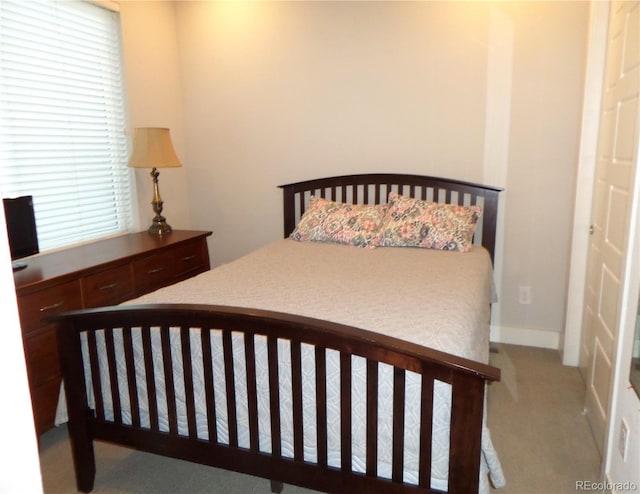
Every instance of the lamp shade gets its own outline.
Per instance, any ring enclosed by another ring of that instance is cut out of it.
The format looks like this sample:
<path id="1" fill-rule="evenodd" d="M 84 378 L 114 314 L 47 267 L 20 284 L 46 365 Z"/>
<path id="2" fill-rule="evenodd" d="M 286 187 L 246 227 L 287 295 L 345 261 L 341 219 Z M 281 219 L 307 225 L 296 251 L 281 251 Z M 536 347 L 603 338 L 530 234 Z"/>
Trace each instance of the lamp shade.
<path id="1" fill-rule="evenodd" d="M 172 144 L 170 133 L 168 128 L 135 128 L 134 135 L 133 149 L 129 163 L 129 167 L 149 168 L 181 167 L 182 164 L 177 156 Z"/>

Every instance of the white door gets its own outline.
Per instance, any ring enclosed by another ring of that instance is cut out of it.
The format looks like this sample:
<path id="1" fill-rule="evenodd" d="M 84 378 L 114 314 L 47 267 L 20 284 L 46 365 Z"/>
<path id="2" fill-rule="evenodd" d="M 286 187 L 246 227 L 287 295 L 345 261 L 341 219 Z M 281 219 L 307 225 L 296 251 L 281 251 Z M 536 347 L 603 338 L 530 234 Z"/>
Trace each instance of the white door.
<path id="1" fill-rule="evenodd" d="M 639 128 L 640 54 L 640 1 L 611 3 L 606 62 L 593 197 L 592 226 L 585 297 L 580 364 L 586 383 L 585 409 L 598 447 L 603 454 L 610 402 L 614 351 L 618 333 L 623 266 L 628 244 L 629 221 Z"/>

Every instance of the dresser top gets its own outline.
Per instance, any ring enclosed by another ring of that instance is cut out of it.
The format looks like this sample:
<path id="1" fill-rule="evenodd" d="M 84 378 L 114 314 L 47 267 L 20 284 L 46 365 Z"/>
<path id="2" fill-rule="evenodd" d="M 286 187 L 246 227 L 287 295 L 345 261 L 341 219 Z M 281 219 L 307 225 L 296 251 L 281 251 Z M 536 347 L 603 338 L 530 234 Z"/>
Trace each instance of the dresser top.
<path id="1" fill-rule="evenodd" d="M 26 263 L 28 267 L 14 272 L 14 282 L 18 291 L 35 284 L 40 284 L 48 280 L 62 281 L 67 277 L 76 276 L 83 271 L 102 266 L 106 267 L 110 264 L 115 264 L 123 260 L 131 260 L 136 257 L 141 257 L 152 251 L 161 250 L 179 243 L 211 235 L 211 231 L 197 231 L 175 230 L 168 234 L 158 237 L 150 235 L 147 231 L 119 236 L 49 253 L 40 254 L 20 261 Z"/>

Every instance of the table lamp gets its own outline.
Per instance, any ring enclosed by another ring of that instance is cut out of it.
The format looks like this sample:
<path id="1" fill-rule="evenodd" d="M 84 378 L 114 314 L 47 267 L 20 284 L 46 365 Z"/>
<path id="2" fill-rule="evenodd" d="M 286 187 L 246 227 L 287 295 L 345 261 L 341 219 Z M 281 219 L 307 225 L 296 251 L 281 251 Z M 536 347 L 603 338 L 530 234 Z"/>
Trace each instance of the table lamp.
<path id="1" fill-rule="evenodd" d="M 156 215 L 148 231 L 152 235 L 160 236 L 170 233 L 172 229 L 161 214 L 163 209 L 163 203 L 159 191 L 158 181 L 159 173 L 156 168 L 173 167 L 181 167 L 182 165 L 174 150 L 168 128 L 145 128 L 135 128 L 134 135 L 133 149 L 129 163 L 129 167 L 142 168 L 153 168 L 150 174 L 153 179 L 153 189 L 154 195 L 151 204 Z"/>

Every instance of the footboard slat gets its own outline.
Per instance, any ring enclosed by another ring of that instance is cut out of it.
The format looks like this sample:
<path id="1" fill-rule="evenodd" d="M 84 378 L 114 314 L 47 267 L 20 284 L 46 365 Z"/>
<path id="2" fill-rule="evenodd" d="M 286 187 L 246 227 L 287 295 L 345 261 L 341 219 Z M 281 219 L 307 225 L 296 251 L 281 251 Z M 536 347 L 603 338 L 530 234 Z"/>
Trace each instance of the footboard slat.
<path id="1" fill-rule="evenodd" d="M 340 354 L 340 411 L 341 429 L 340 434 L 341 468 L 343 471 L 350 472 L 352 468 L 352 452 L 351 448 L 352 442 L 352 423 L 351 419 L 352 415 L 351 370 L 351 355 L 345 352 Z"/>
<path id="2" fill-rule="evenodd" d="M 230 331 L 223 331 L 222 336 L 226 389 L 227 407 L 227 417 L 229 440 L 230 447 L 238 447 L 238 431 L 236 407 L 236 394 L 234 364 L 233 349 Z"/>
<path id="3" fill-rule="evenodd" d="M 267 477 L 276 488 L 285 482 L 332 492 L 436 493 L 432 478 L 443 483 L 432 464 L 435 379 L 451 389 L 448 493 L 477 493 L 485 381 L 499 377 L 493 368 L 357 329 L 295 316 L 208 306 L 154 306 L 150 309 L 128 308 L 97 309 L 64 315 L 59 331 L 63 372 L 68 387 L 69 426 L 79 489 L 90 490 L 93 480 L 92 439 L 103 439 L 148 451 Z M 83 378 L 69 373 L 89 372 L 96 404 L 105 407 L 104 414 L 87 412 L 90 405 Z M 306 456 L 306 440 L 315 434 L 316 458 Z M 270 427 L 271 449 L 260 437 L 260 428 Z M 83 363 L 81 335 L 87 334 L 88 363 Z M 307 430 L 306 414 L 315 412 L 315 431 Z M 216 400 L 226 393 L 226 412 L 216 409 Z M 166 415 L 161 400 L 155 397 L 156 391 L 167 393 Z M 145 375 L 141 383 L 134 378 L 144 363 Z M 306 381 L 315 371 L 315 390 Z M 229 440 L 217 432 L 227 426 Z M 259 375 L 265 364 L 268 376 Z M 148 397 L 141 398 L 145 383 Z M 205 404 L 196 400 L 203 393 Z M 262 389 L 268 380 L 269 390 Z"/>
<path id="4" fill-rule="evenodd" d="M 120 400 L 119 385 L 117 373 L 117 368 L 115 354 L 113 330 L 114 329 L 110 328 L 104 331 L 105 343 L 109 373 L 109 377 L 113 410 L 113 418 L 116 424 L 122 424 L 122 412 Z"/>
<path id="5" fill-rule="evenodd" d="M 141 332 L 146 382 L 150 428 L 153 432 L 159 432 L 159 422 L 157 398 L 155 380 L 155 374 L 153 360 L 151 337 L 151 330 L 148 325 L 143 327 Z"/>
<path id="6" fill-rule="evenodd" d="M 377 476 L 378 448 L 377 449 L 378 428 L 378 362 L 368 359 L 367 362 L 367 407 L 366 405 L 367 415 L 366 419 L 367 423 L 366 454 L 366 473 L 370 476 Z"/>
<path id="7" fill-rule="evenodd" d="M 423 464 L 423 468 L 419 472 L 418 486 L 428 488 L 430 484 L 431 473 L 432 445 L 430 439 L 432 436 L 432 426 L 434 382 L 432 379 L 427 379 L 424 374 L 421 381 L 421 400 L 420 411 L 421 417 L 420 422 L 421 426 L 420 437 L 420 451 L 419 455 Z"/>
<path id="8" fill-rule="evenodd" d="M 100 378 L 98 359 L 96 340 L 96 333 L 92 331 L 87 334 L 87 339 L 89 347 L 89 356 L 91 371 L 92 386 L 95 394 L 95 411 L 97 418 L 104 420 L 104 405 L 102 397 L 102 390 Z"/>
<path id="9" fill-rule="evenodd" d="M 213 385 L 214 381 L 212 352 L 211 349 L 211 331 L 202 327 L 201 334 L 201 342 L 203 362 L 203 370 L 206 406 L 208 433 L 208 440 L 213 441 L 217 440 L 217 428 L 216 411 L 214 389 Z"/>
<path id="10" fill-rule="evenodd" d="M 169 430 L 170 434 L 177 434 L 178 430 L 177 419 L 177 412 L 175 396 L 175 387 L 173 371 L 173 359 L 170 341 L 170 328 L 165 325 L 160 328 L 162 353 L 163 357 L 165 391 Z"/>
<path id="11" fill-rule="evenodd" d="M 130 405 L 131 423 L 133 427 L 140 427 L 140 409 L 138 399 L 136 380 L 136 373 L 134 360 L 134 356 L 131 327 L 127 327 L 123 329 L 123 340 L 126 371 L 127 375 L 128 395 Z"/>
<path id="12" fill-rule="evenodd" d="M 256 453 L 259 449 L 259 430 L 258 415 L 257 392 L 256 377 L 255 348 L 254 335 L 250 333 L 245 333 L 244 343 L 245 347 L 246 376 L 247 382 L 247 400 L 250 438 L 250 449 Z"/>
<path id="13" fill-rule="evenodd" d="M 316 392 L 316 413 L 317 421 L 316 430 L 317 452 L 317 463 L 323 467 L 327 467 L 327 404 L 326 381 L 326 348 L 315 346 L 315 370 L 316 380 L 315 384 Z"/>
<path id="14" fill-rule="evenodd" d="M 278 359 L 277 339 L 273 336 L 269 336 L 267 345 L 268 349 L 269 391 L 270 403 L 271 436 L 272 450 L 272 454 L 278 457 L 281 456 L 281 436 L 280 432 L 281 428 L 280 413 L 280 397 L 279 382 Z"/>
<path id="15" fill-rule="evenodd" d="M 197 436 L 196 425 L 195 400 L 193 382 L 192 377 L 193 375 L 191 351 L 190 333 L 188 329 L 181 331 L 181 336 L 182 358 L 186 413 L 187 417 L 187 424 L 189 437 L 195 439 Z"/>
<path id="16" fill-rule="evenodd" d="M 405 412 L 405 370 L 396 367 L 394 368 L 393 387 L 393 442 L 392 479 L 396 482 L 402 482 L 403 478 L 403 462 L 404 440 L 404 434 L 405 426 L 404 422 Z"/>
<path id="17" fill-rule="evenodd" d="M 292 388 L 293 422 L 294 450 L 294 459 L 298 461 L 303 461 L 303 409 L 302 386 L 301 346 L 299 341 L 291 341 L 291 368 Z"/>

